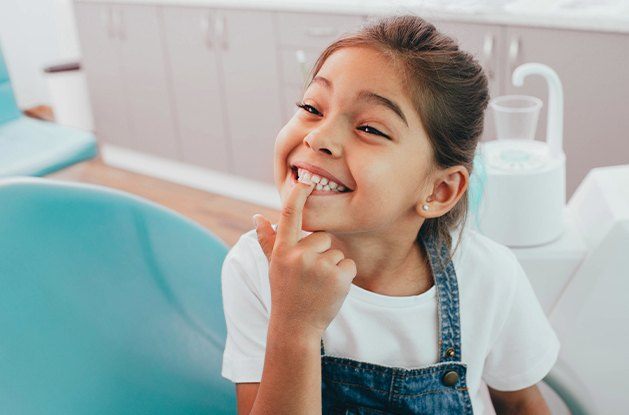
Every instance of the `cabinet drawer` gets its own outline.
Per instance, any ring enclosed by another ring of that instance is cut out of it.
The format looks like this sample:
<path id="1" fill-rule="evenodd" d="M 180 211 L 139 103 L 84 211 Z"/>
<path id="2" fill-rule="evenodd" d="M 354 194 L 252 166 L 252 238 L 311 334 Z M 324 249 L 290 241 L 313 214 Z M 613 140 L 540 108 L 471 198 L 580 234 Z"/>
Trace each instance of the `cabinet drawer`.
<path id="1" fill-rule="evenodd" d="M 361 15 L 345 15 L 310 13 L 284 12 L 278 12 L 277 17 L 279 37 L 279 43 L 283 46 L 311 47 L 318 48 L 323 48 L 343 34 L 354 31 L 361 26 L 366 17 Z"/>

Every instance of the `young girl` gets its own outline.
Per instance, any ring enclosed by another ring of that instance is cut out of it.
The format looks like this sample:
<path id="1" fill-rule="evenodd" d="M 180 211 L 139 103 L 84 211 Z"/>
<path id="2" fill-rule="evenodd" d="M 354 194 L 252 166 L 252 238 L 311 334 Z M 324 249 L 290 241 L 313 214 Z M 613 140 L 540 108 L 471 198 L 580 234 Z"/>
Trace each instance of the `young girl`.
<path id="1" fill-rule="evenodd" d="M 298 109 L 276 138 L 274 167 L 275 179 L 282 201 L 281 219 L 275 227 L 258 214 L 256 228 L 242 235 L 225 259 L 222 272 L 224 307 L 228 334 L 223 359 L 222 376 L 236 383 L 239 414 L 256 414 L 472 414 L 513 413 L 542 414 L 549 411 L 536 385 L 550 370 L 558 357 L 559 343 L 515 255 L 508 248 L 465 226 L 468 207 L 468 182 L 488 100 L 487 78 L 475 59 L 421 18 L 409 15 L 384 18 L 329 45 L 316 62 Z"/>

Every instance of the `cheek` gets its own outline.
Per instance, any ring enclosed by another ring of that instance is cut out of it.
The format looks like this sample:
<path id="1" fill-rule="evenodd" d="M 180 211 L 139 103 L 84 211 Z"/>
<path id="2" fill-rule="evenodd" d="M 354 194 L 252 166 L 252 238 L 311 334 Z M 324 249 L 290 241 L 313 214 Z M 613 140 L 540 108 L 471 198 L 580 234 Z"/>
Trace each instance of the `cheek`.
<path id="1" fill-rule="evenodd" d="M 285 181 L 288 170 L 288 160 L 290 155 L 294 152 L 301 142 L 300 136 L 298 131 L 295 127 L 293 120 L 290 120 L 278 133 L 275 140 L 274 149 L 274 162 L 273 160 L 275 181 L 279 189 Z"/>
<path id="2" fill-rule="evenodd" d="M 303 134 L 302 136 L 299 130 L 296 126 L 292 118 L 278 133 L 275 141 L 274 150 L 276 161 L 285 163 L 287 157 L 302 141 Z"/>
<path id="3" fill-rule="evenodd" d="M 405 190 L 404 187 L 406 183 L 403 176 L 397 172 L 395 164 L 390 162 L 385 163 L 377 160 L 371 160 L 361 164 L 360 175 L 355 178 L 358 184 L 360 190 L 357 194 L 361 194 L 374 210 L 380 212 L 391 209 L 391 205 L 399 205 L 404 197 Z"/>
<path id="4" fill-rule="evenodd" d="M 372 193 L 379 193 L 384 191 L 393 184 L 394 171 L 391 163 L 387 163 L 378 158 L 368 157 L 363 157 L 358 160 L 360 168 L 356 170 L 355 179 L 358 183 L 358 186 Z"/>
<path id="5" fill-rule="evenodd" d="M 275 140 L 274 149 L 274 153 L 276 158 L 287 150 L 286 145 L 289 134 L 289 129 L 287 123 L 278 133 Z"/>

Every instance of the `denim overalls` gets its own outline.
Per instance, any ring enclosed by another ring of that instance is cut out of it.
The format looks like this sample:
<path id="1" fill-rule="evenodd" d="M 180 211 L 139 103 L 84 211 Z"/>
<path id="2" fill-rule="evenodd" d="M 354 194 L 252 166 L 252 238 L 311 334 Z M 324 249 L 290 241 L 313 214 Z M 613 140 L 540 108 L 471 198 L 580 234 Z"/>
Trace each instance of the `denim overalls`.
<path id="1" fill-rule="evenodd" d="M 461 342 L 458 289 L 457 280 L 453 264 L 448 258 L 445 243 L 439 254 L 432 237 L 420 237 L 426 249 L 437 289 L 439 324 L 439 362 L 433 365 L 411 369 L 384 366 L 350 359 L 325 355 L 323 339 L 321 340 L 322 392 L 322 414 L 472 414 L 473 410 L 466 382 L 466 364 L 461 362 Z"/>

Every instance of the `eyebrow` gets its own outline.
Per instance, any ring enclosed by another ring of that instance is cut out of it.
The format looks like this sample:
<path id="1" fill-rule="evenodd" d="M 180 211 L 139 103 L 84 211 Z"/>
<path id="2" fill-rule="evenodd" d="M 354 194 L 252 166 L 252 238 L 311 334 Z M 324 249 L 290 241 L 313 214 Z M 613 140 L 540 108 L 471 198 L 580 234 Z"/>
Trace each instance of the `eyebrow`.
<path id="1" fill-rule="evenodd" d="M 408 123 L 404 114 L 399 105 L 398 105 L 393 101 L 385 97 L 368 90 L 362 90 L 357 94 L 357 99 L 369 102 L 386 107 L 393 111 L 404 123 L 408 128 Z M 330 90 L 333 91 L 333 85 L 329 79 L 319 76 L 315 76 L 310 83 L 317 83 Z"/>

